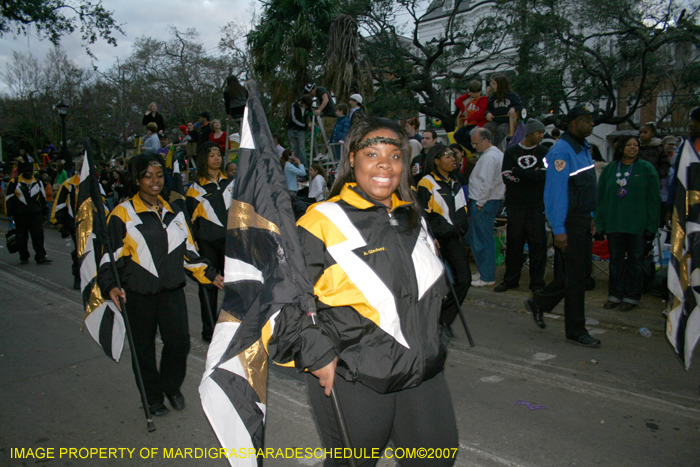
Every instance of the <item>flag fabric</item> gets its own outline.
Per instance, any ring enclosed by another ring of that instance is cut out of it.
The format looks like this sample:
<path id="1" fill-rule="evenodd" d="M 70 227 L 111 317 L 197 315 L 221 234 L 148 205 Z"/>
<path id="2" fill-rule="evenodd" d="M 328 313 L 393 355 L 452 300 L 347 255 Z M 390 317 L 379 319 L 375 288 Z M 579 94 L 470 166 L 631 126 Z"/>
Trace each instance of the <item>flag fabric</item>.
<path id="1" fill-rule="evenodd" d="M 190 219 L 187 211 L 185 191 L 180 170 L 180 164 L 179 160 L 175 159 L 172 165 L 173 170 L 172 177 L 172 184 L 169 199 L 169 203 L 178 206 L 185 214 L 185 218 Z"/>
<path id="2" fill-rule="evenodd" d="M 83 161 L 78 189 L 78 195 L 76 219 L 76 246 L 78 257 L 81 261 L 80 270 L 81 293 L 84 305 L 84 323 L 92 337 L 102 348 L 107 356 L 118 362 L 123 349 L 126 330 L 122 315 L 111 300 L 105 300 L 96 281 L 96 275 L 101 257 L 102 247 L 108 240 L 106 225 L 106 208 L 102 197 L 91 154 L 88 150 Z"/>
<path id="3" fill-rule="evenodd" d="M 174 146 L 170 146 L 165 158 L 166 164 L 166 168 L 169 169 L 173 169 L 173 164 Z"/>
<path id="4" fill-rule="evenodd" d="M 675 349 L 687 369 L 691 363 L 692 353 L 700 337 L 700 312 L 697 307 L 700 302 L 700 158 L 694 148 L 692 141 L 686 140 L 679 150 L 679 158 L 672 223 L 671 255 L 668 273 L 668 287 L 671 294 L 667 319 L 667 337 Z"/>
<path id="5" fill-rule="evenodd" d="M 206 368 L 199 388 L 204 410 L 223 447 L 230 449 L 259 449 L 263 447 L 265 415 L 268 354 L 277 363 L 288 364 L 293 360 L 302 322 L 310 320 L 315 310 L 312 285 L 308 279 L 297 233 L 290 199 L 277 153 L 255 83 L 250 81 L 246 83 L 248 96 L 243 118 L 237 177 L 228 214 L 225 267 L 225 293 L 221 311 L 207 355 Z M 254 466 L 263 464 L 261 458 L 242 458 L 228 458 L 232 466 Z"/>

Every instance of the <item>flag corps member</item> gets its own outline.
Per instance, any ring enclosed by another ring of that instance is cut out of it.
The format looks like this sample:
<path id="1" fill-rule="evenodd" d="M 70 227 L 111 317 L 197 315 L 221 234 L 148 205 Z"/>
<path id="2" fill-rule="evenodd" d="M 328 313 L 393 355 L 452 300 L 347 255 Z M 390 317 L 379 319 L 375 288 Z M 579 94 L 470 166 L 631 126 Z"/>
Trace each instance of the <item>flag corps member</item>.
<path id="1" fill-rule="evenodd" d="M 222 154 L 219 145 L 213 142 L 206 142 L 197 147 L 197 181 L 190 186 L 186 196 L 187 211 L 191 216 L 194 237 L 200 255 L 208 260 L 217 271 L 223 273 L 224 268 L 227 212 L 231 204 L 230 184 L 234 180 L 222 172 Z M 217 316 L 217 288 L 200 287 L 199 293 L 202 323 L 202 339 L 210 343 L 213 333 L 212 324 L 216 322 Z"/>
<path id="2" fill-rule="evenodd" d="M 298 344 L 301 359 L 311 372 L 306 377 L 312 407 L 326 449 L 343 448 L 329 395 L 334 384 L 347 421 L 351 443 L 354 449 L 384 448 L 391 439 L 395 448 L 456 448 L 458 444 L 457 429 L 451 399 L 442 370 L 446 356 L 446 340 L 439 322 L 443 297 L 447 292 L 444 268 L 411 189 L 410 153 L 406 134 L 395 122 L 370 117 L 352 126 L 346 141 L 336 180 L 328 201 L 313 205 L 298 222 L 298 231 L 309 277 L 314 285 L 319 326 L 306 328 Z M 451 459 L 413 459 L 410 465 L 441 466 L 454 464 Z M 346 465 L 346 460 L 327 458 L 324 465 Z M 359 466 L 375 465 L 377 459 L 357 459 Z"/>
<path id="3" fill-rule="evenodd" d="M 163 403 L 165 394 L 173 408 L 180 410 L 186 406 L 180 388 L 186 373 L 186 359 L 190 347 L 185 292 L 185 270 L 202 284 L 223 288 L 223 277 L 217 274 L 208 261 L 197 254 L 187 220 L 178 208 L 169 204 L 159 195 L 164 185 L 164 162 L 159 154 L 141 154 L 131 160 L 130 181 L 138 193 L 115 208 L 108 219 L 108 231 L 123 289 L 118 289 L 110 268 L 109 254 L 105 254 L 100 264 L 97 280 L 103 296 L 107 295 L 117 305 L 120 297 L 125 301 L 134 339 L 134 348 L 141 371 L 150 410 L 153 415 L 166 415 L 169 411 Z M 156 362 L 155 336 L 158 329 L 164 345 L 159 370 Z"/>
<path id="4" fill-rule="evenodd" d="M 666 335 L 685 367 L 689 369 L 694 349 L 700 339 L 700 313 L 697 296 L 700 289 L 700 271 L 698 271 L 698 258 L 700 258 L 700 233 L 696 227 L 700 222 L 700 159 L 700 107 L 696 107 L 690 114 L 689 137 L 679 149 L 672 227 L 672 253 L 668 270 L 668 287 L 673 298 L 669 300 Z"/>

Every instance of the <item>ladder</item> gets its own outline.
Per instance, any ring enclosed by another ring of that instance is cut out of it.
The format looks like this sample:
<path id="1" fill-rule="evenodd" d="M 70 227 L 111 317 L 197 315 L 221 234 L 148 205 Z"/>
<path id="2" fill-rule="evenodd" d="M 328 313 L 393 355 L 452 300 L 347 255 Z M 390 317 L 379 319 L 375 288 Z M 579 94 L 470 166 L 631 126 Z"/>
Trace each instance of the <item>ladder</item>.
<path id="1" fill-rule="evenodd" d="M 328 177 L 334 179 L 337 168 L 340 159 L 336 157 L 336 148 L 342 145 L 339 143 L 329 143 L 329 138 L 327 137 L 321 116 L 315 116 L 312 118 L 311 135 L 311 148 L 309 160 L 309 167 L 315 160 L 326 170 Z M 317 126 L 321 137 L 321 141 L 317 142 L 316 137 Z"/>

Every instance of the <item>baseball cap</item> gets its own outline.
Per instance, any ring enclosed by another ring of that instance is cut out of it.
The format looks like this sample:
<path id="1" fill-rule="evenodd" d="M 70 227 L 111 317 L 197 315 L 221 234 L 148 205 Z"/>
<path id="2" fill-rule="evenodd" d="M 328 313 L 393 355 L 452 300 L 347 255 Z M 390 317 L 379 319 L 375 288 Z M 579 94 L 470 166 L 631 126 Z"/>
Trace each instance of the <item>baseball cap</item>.
<path id="1" fill-rule="evenodd" d="M 350 95 L 349 99 L 350 99 L 354 100 L 360 104 L 363 104 L 363 99 L 361 95 L 356 93 L 351 95 Z"/>
<path id="2" fill-rule="evenodd" d="M 571 122 L 582 116 L 591 115 L 592 113 L 590 109 L 584 105 L 579 105 L 574 107 L 568 112 L 567 117 L 567 123 Z"/>
<path id="3" fill-rule="evenodd" d="M 304 89 L 306 93 L 307 93 L 311 92 L 316 85 L 314 84 L 316 83 L 309 83 L 305 85 Z"/>

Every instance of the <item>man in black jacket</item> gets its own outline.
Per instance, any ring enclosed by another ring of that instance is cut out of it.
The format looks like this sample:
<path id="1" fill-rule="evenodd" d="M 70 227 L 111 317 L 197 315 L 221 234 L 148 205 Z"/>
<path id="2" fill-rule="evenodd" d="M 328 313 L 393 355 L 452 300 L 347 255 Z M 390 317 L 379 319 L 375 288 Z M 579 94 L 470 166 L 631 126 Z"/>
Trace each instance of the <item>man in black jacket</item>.
<path id="1" fill-rule="evenodd" d="M 31 234 L 33 248 L 35 252 L 35 260 L 37 264 L 47 264 L 52 262 L 47 256 L 44 246 L 43 217 L 48 214 L 48 208 L 45 197 L 45 192 L 42 182 L 35 179 L 33 175 L 33 164 L 29 162 L 22 162 L 18 167 L 19 175 L 8 183 L 6 194 L 7 214 L 12 217 L 15 223 L 17 231 L 17 238 L 19 246 L 20 263 L 25 264 L 29 263 L 30 254 L 28 248 L 28 239 Z"/>
<path id="2" fill-rule="evenodd" d="M 506 270 L 503 282 L 494 289 L 495 292 L 504 292 L 509 289 L 518 287 L 523 263 L 523 249 L 526 241 L 529 249 L 530 273 L 530 288 L 534 293 L 544 288 L 545 284 L 544 279 L 547 253 L 544 207 L 544 189 L 546 177 L 545 157 L 549 149 L 539 145 L 545 133 L 544 125 L 538 120 L 530 119 L 525 126 L 525 140 L 517 145 L 511 146 L 505 150 L 502 167 L 502 177 L 507 188 L 505 199 L 507 218 Z"/>
<path id="3" fill-rule="evenodd" d="M 199 121 L 200 125 L 198 131 L 198 138 L 197 140 L 198 146 L 209 141 L 209 136 L 213 131 L 210 124 L 210 119 L 211 117 L 209 113 L 205 111 L 199 115 Z"/>

